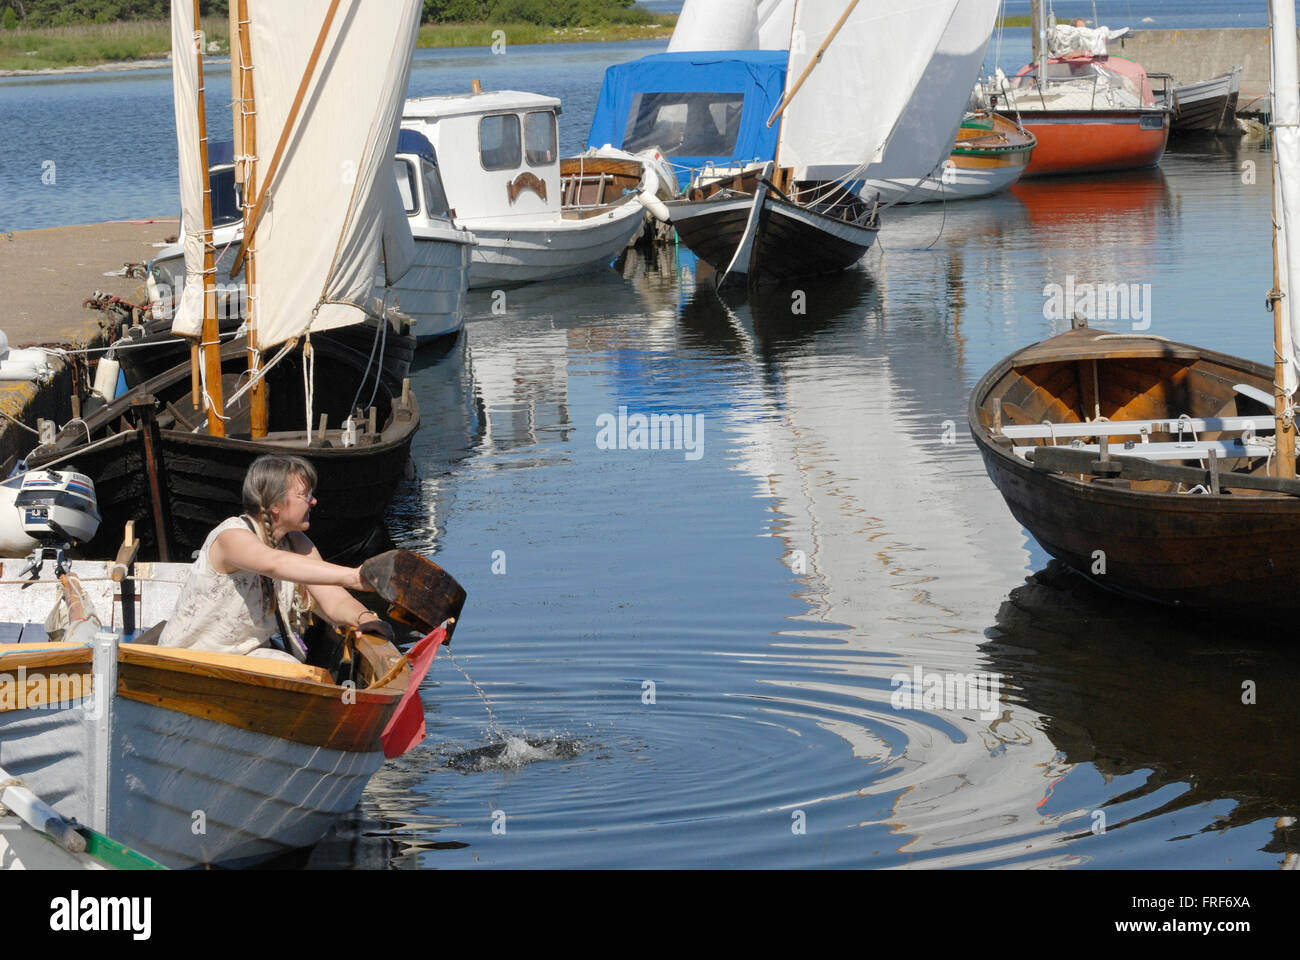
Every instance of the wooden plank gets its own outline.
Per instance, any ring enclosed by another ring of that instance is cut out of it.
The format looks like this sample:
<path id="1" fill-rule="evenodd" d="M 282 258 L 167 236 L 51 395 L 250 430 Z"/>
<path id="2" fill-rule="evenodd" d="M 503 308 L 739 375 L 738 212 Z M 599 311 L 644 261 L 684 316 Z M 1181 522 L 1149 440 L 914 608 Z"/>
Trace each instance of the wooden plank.
<path id="1" fill-rule="evenodd" d="M 262 677 L 306 681 L 333 686 L 331 675 L 323 668 L 274 659 L 183 648 L 123 643 L 119 646 L 121 662 L 134 662 L 153 666 L 192 672 L 201 675 L 214 675 L 206 669 L 226 669 L 254 675 L 246 678 L 250 683 L 262 683 Z M 169 661 L 162 665 L 158 660 Z"/>
<path id="2" fill-rule="evenodd" d="M 1054 423 L 1050 432 L 1041 424 L 1018 424 L 1005 426 L 1002 431 L 1006 436 L 1014 438 L 1027 438 L 1039 436 L 1080 437 L 1102 435 L 1137 435 L 1143 433 L 1177 433 L 1181 423 L 1175 418 L 1155 419 Z M 1275 422 L 1267 415 L 1206 418 L 1190 418 L 1182 424 L 1183 429 L 1201 432 L 1241 431 L 1252 429 L 1257 433 L 1272 432 Z"/>
<path id="3" fill-rule="evenodd" d="M 1134 443 L 1132 447 L 1114 443 L 1109 444 L 1109 451 L 1116 455 L 1149 460 L 1203 460 L 1213 451 L 1221 457 L 1232 459 L 1257 458 L 1267 457 L 1272 449 L 1264 444 L 1242 444 L 1236 439 L 1225 441 L 1203 441 Z M 1100 454 L 1100 444 L 1072 445 L 1068 449 Z M 1025 445 L 1012 448 L 1015 455 L 1022 456 L 1036 449 L 1055 449 L 1034 445 Z M 1097 436 L 1105 436 L 1105 430 L 1099 430 Z"/>
<path id="4" fill-rule="evenodd" d="M 426 632 L 435 628 L 448 618 L 459 619 L 467 594 L 454 578 L 432 561 L 409 551 L 397 550 L 378 555 L 361 564 L 361 575 L 370 586 L 395 608 L 389 613 L 404 622 L 413 622 Z M 454 624 L 447 629 L 449 640 L 454 630 Z"/>
<path id="5" fill-rule="evenodd" d="M 1116 455 L 1112 452 L 1109 462 L 1119 467 L 1119 476 L 1131 480 L 1163 480 L 1193 486 L 1200 484 L 1208 487 L 1211 481 L 1210 470 L 1152 462 L 1124 455 Z M 1093 452 L 1066 447 L 1037 447 L 1031 453 L 1030 459 L 1035 468 L 1069 474 L 1096 475 L 1097 457 Z M 1246 490 L 1254 490 L 1300 496 L 1300 480 L 1220 471 L 1219 478 L 1221 486 Z"/>

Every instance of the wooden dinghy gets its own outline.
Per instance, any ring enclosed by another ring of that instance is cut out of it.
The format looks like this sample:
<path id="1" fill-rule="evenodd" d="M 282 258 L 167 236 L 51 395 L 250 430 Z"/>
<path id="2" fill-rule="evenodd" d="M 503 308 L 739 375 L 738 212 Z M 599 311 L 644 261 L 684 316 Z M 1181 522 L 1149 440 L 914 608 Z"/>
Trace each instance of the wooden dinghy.
<path id="1" fill-rule="evenodd" d="M 1276 617 L 1300 609 L 1300 481 L 1277 477 L 1268 469 L 1274 459 L 1273 370 L 1262 365 L 1151 336 L 1107 333 L 1086 328 L 1073 330 L 1014 353 L 992 369 L 975 387 L 968 410 L 970 429 L 991 477 L 1014 515 L 1047 552 L 1103 586 L 1149 599 L 1224 616 Z"/>
<path id="2" fill-rule="evenodd" d="M 423 737 L 422 709 L 415 688 L 452 623 L 431 630 L 429 644 L 409 662 L 390 643 L 373 636 L 347 637 L 320 621 L 305 635 L 313 653 L 306 664 L 151 645 L 135 628 L 169 616 L 189 566 L 73 561 L 71 578 L 15 581 L 21 561 L 5 560 L 0 578 L 6 613 L 0 652 L 0 765 L 65 817 L 111 837 L 167 866 L 246 865 L 319 842 L 337 817 L 355 806 L 370 777 L 387 758 L 398 755 Z M 48 610 L 62 611 L 65 629 L 53 639 L 46 635 Z M 433 597 L 436 604 L 464 601 L 457 585 Z M 427 605 L 415 619 L 433 615 Z M 438 570 L 440 582 L 455 584 Z"/>
<path id="3" fill-rule="evenodd" d="M 420 423 L 418 404 L 408 389 L 393 394 L 382 377 L 372 406 L 356 419 L 355 442 L 346 446 L 343 425 L 366 366 L 366 358 L 327 343 L 315 343 L 317 384 L 313 408 L 319 417 L 310 440 L 302 428 L 305 416 L 301 351 L 292 352 L 268 374 L 274 396 L 267 437 L 252 439 L 249 434 L 247 402 L 231 408 L 224 438 L 206 433 L 207 415 L 193 403 L 190 366 L 178 366 L 143 383 L 83 419 L 65 425 L 54 444 L 36 448 L 26 457 L 29 468 L 74 464 L 94 481 L 103 520 L 98 536 L 79 549 L 82 556 L 106 556 L 117 548 L 111 532 L 135 520 L 146 559 L 187 560 L 218 522 L 241 511 L 242 480 L 253 459 L 266 453 L 301 455 L 317 468 L 317 507 L 312 511 L 310 536 L 324 557 L 346 559 L 363 555 L 382 529 L 384 512 L 404 474 L 412 438 Z M 224 394 L 231 397 L 244 365 L 245 346 L 233 341 L 220 348 Z M 375 384 L 371 376 L 359 401 L 365 405 Z M 347 384 L 344 390 L 330 389 L 328 384 Z"/>

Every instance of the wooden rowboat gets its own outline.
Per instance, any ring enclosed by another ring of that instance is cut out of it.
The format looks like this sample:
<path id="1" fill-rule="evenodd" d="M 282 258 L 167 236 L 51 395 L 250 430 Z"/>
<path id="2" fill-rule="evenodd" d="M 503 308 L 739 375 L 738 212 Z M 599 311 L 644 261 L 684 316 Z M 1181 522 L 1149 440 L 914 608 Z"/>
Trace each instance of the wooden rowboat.
<path id="1" fill-rule="evenodd" d="M 126 564 L 113 574 L 114 563 L 73 561 L 71 579 L 14 580 L 22 561 L 5 560 L 0 575 L 8 642 L 0 643 L 0 765 L 65 818 L 71 818 L 167 866 L 247 865 L 318 842 L 338 817 L 354 807 L 374 771 L 424 737 L 416 685 L 433 657 L 412 651 L 412 663 L 381 638 L 363 636 L 350 641 L 321 621 L 305 634 L 312 651 L 308 664 L 152 645 L 147 640 L 157 632 L 135 630 L 170 614 L 189 568 L 179 564 Z M 423 626 L 435 604 L 453 617 L 465 598 L 458 585 L 437 570 L 443 589 L 413 618 Z M 50 609 L 66 610 L 66 632 L 48 640 L 43 625 Z M 416 729 L 392 723 L 414 698 Z M 453 622 L 431 632 L 434 647 L 449 635 Z"/>
<path id="2" fill-rule="evenodd" d="M 1085 328 L 1068 332 L 1011 354 L 981 379 L 969 399 L 969 426 L 991 477 L 1016 518 L 1047 552 L 1101 585 L 1142 597 L 1211 613 L 1268 617 L 1300 609 L 1294 586 L 1300 576 L 1300 481 L 1272 476 L 1267 469 L 1273 456 L 1273 370 L 1264 366 L 1156 337 L 1102 332 Z"/>

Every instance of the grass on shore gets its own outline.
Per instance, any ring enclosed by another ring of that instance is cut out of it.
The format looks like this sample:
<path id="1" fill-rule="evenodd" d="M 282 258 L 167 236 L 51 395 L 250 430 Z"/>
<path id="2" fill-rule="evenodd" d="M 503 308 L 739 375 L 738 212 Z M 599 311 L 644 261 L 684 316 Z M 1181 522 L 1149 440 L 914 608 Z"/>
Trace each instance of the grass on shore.
<path id="1" fill-rule="evenodd" d="M 1013 16 L 1004 17 L 998 20 L 997 25 L 1001 27 L 1009 28 L 1014 27 L 1028 27 L 1032 26 L 1032 17 L 1029 15 L 1017 15 Z"/>
<path id="2" fill-rule="evenodd" d="M 170 25 L 167 21 L 134 21 L 34 29 L 0 30 L 0 70 L 40 70 L 99 65 L 108 63 L 166 58 L 171 47 Z M 611 42 L 669 37 L 676 18 L 667 16 L 646 24 L 617 23 L 594 27 L 555 28 L 531 24 L 430 24 L 420 27 L 418 46 L 424 48 L 490 46 L 502 35 L 507 46 L 562 42 Z M 229 55 L 228 21 L 223 16 L 202 19 L 211 55 Z"/>

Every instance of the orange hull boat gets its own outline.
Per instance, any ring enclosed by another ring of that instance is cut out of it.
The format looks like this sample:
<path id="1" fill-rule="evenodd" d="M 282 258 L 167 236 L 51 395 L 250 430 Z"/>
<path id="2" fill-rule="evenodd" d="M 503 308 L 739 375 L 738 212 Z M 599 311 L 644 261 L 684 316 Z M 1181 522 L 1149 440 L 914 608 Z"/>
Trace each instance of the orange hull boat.
<path id="1" fill-rule="evenodd" d="M 1169 115 L 1163 112 L 1137 113 L 1126 111 L 1080 113 L 1076 111 L 1045 111 L 1021 114 L 1022 125 L 1037 138 L 1037 144 L 1023 177 L 1113 171 L 1153 166 L 1160 162 L 1166 145 L 1169 128 Z"/>

